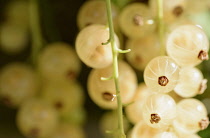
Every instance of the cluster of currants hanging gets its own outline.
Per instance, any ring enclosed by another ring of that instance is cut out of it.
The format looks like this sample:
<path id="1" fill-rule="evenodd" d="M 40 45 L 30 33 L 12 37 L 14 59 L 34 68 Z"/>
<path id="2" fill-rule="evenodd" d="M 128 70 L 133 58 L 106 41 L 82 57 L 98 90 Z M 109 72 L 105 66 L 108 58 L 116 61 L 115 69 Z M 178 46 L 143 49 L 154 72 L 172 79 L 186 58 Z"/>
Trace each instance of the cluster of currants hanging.
<path id="1" fill-rule="evenodd" d="M 113 34 L 115 38 L 114 44 L 118 53 L 126 53 L 125 60 L 123 56 L 119 58 L 119 84 L 120 94 L 125 110 L 125 114 L 127 118 L 134 126 L 128 133 L 128 138 L 137 138 L 141 137 L 146 138 L 185 138 L 198 138 L 197 132 L 206 129 L 209 124 L 208 113 L 204 104 L 194 97 L 205 92 L 207 85 L 207 79 L 204 79 L 202 72 L 196 66 L 200 64 L 203 60 L 208 60 L 209 40 L 202 27 L 188 17 L 194 14 L 208 10 L 208 1 L 201 2 L 194 0 L 190 1 L 186 0 L 158 0 L 149 0 L 148 5 L 140 2 L 133 2 L 128 4 L 119 11 L 112 3 L 112 15 L 114 27 L 116 34 Z M 99 106 L 104 109 L 109 109 L 113 110 L 117 109 L 117 95 L 115 87 L 116 83 L 113 79 L 113 58 L 111 45 L 106 41 L 110 39 L 110 29 L 107 25 L 106 6 L 105 1 L 95 0 L 85 2 L 79 10 L 77 23 L 81 30 L 76 39 L 76 50 L 79 57 L 87 66 L 93 68 L 88 77 L 88 93 L 92 100 Z M 143 72 L 143 82 L 138 81 L 140 76 L 137 77 L 136 72 Z M 120 48 L 132 49 L 129 53 L 122 50 Z M 115 137 L 118 132 L 113 132 Z M 118 129 L 112 127 L 113 131 Z"/>
<path id="2" fill-rule="evenodd" d="M 85 138 L 85 133 L 83 127 L 86 116 L 86 112 L 84 108 L 84 102 L 85 98 L 82 86 L 78 80 L 78 76 L 81 70 L 81 63 L 73 47 L 65 42 L 59 41 L 60 42 L 42 43 L 43 48 L 38 49 L 35 53 L 34 63 L 28 61 L 30 60 L 10 62 L 1 68 L 0 73 L 0 101 L 4 104 L 16 110 L 17 111 L 16 122 L 17 127 L 23 136 L 33 138 Z M 40 18 L 32 15 L 38 15 L 38 1 L 17 0 L 9 2 L 5 9 L 5 21 L 0 25 L 2 29 L 0 31 L 0 45 L 3 51 L 9 55 L 16 54 L 22 50 L 28 40 L 28 34 L 30 30 L 31 35 L 37 37 L 32 30 L 34 29 L 30 23 L 40 26 L 36 18 Z M 37 41 L 32 38 L 32 43 Z M 38 37 L 43 35 L 38 33 Z M 35 18 L 36 19 L 31 21 L 31 18 Z"/>

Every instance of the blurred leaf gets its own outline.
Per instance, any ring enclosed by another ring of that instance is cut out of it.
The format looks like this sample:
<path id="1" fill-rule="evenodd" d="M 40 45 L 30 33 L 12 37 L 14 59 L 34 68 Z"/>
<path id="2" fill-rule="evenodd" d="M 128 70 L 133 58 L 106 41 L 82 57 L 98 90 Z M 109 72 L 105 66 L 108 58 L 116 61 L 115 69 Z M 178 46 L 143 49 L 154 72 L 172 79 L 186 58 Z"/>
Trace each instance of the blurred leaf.
<path id="1" fill-rule="evenodd" d="M 201 136 L 203 138 L 210 138 L 210 127 L 208 127 L 208 128 L 202 131 L 198 132 L 199 136 Z"/>

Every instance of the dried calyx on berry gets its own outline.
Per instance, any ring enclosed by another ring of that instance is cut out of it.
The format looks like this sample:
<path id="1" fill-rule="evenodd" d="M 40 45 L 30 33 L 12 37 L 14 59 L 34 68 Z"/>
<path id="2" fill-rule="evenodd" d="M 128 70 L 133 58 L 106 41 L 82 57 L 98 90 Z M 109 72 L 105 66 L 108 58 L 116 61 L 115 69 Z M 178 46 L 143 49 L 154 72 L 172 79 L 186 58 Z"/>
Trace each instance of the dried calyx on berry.
<path id="1" fill-rule="evenodd" d="M 138 14 L 137 14 L 133 17 L 133 21 L 135 25 L 140 26 L 144 25 L 144 20 L 142 16 Z"/>
<path id="2" fill-rule="evenodd" d="M 162 86 L 166 86 L 167 85 L 169 81 L 167 77 L 165 76 L 160 76 L 158 79 L 158 84 Z"/>
<path id="3" fill-rule="evenodd" d="M 108 92 L 104 92 L 103 94 L 102 92 L 102 96 L 104 100 L 109 101 L 114 101 L 116 97 L 116 95 L 114 94 L 112 94 Z"/>
<path id="4" fill-rule="evenodd" d="M 153 114 L 151 114 L 151 118 L 150 122 L 153 124 L 154 123 L 158 123 L 161 119 L 159 115 L 155 113 Z"/>
<path id="5" fill-rule="evenodd" d="M 198 58 L 201 60 L 208 60 L 209 59 L 208 54 L 208 53 L 202 50 L 201 50 L 198 55 Z"/>
<path id="6" fill-rule="evenodd" d="M 202 119 L 199 123 L 200 129 L 203 130 L 207 128 L 209 124 L 209 118 L 208 117 L 204 119 Z"/>
<path id="7" fill-rule="evenodd" d="M 177 6 L 172 10 L 174 11 L 172 11 L 175 16 L 177 17 L 181 16 L 181 15 L 183 12 L 184 11 L 182 6 Z"/>

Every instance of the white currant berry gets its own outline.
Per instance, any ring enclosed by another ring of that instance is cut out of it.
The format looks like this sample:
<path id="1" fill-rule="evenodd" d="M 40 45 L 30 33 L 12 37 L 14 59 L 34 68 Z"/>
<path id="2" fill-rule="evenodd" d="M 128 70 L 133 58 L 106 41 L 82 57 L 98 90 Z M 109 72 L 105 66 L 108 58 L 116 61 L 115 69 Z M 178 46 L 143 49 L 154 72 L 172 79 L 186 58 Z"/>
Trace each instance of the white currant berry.
<path id="1" fill-rule="evenodd" d="M 139 70 L 143 71 L 150 60 L 156 57 L 160 54 L 160 49 L 159 42 L 158 38 L 156 34 L 152 35 L 147 35 L 143 37 L 136 39 L 128 39 L 126 43 L 126 49 L 130 49 L 132 50 L 128 53 L 126 53 L 126 58 L 131 65 L 135 68 Z"/>
<path id="2" fill-rule="evenodd" d="M 10 23 L 5 23 L 1 25 L 0 30 L 0 47 L 2 50 L 3 51 L 9 54 L 16 54 L 23 51 L 26 47 L 29 40 L 28 34 L 28 30 L 26 28 L 19 26 L 13 24 L 9 22 Z"/>
<path id="3" fill-rule="evenodd" d="M 41 52 L 38 59 L 38 69 L 44 79 L 49 80 L 55 80 L 64 79 L 69 78 L 67 79 L 73 80 L 77 77 L 81 69 L 81 63 L 74 49 L 69 45 L 65 43 L 61 42 L 56 42 L 46 46 Z"/>
<path id="4" fill-rule="evenodd" d="M 192 98 L 188 99 L 184 99 L 180 101 L 177 105 L 177 115 L 176 119 L 175 119 L 173 124 L 174 128 L 178 130 L 180 133 L 189 134 L 195 133 L 201 130 L 203 130 L 208 127 L 209 123 L 209 120 L 207 116 L 207 111 L 203 103 L 196 99 Z"/>
<path id="5" fill-rule="evenodd" d="M 186 68 L 181 68 L 180 73 L 180 79 L 177 85 L 174 89 L 175 92 L 179 95 L 186 98 L 193 97 L 197 95 L 198 94 L 202 94 L 205 90 L 207 87 L 207 80 L 205 79 L 203 79 L 203 75 L 201 71 L 198 69 L 194 67 L 184 67 Z"/>
<path id="6" fill-rule="evenodd" d="M 134 126 L 131 132 L 130 137 L 131 138 L 141 138 L 139 137 L 147 138 L 151 138 L 155 135 L 161 132 L 161 130 L 156 128 L 153 128 L 147 125 L 144 121 L 141 121 L 136 124 Z"/>
<path id="7" fill-rule="evenodd" d="M 43 86 L 42 94 L 42 98 L 48 103 L 52 106 L 59 112 L 61 116 L 65 116 L 66 113 L 67 115 L 70 111 L 74 111 L 77 108 L 81 107 L 83 105 L 84 101 L 84 93 L 82 88 L 78 82 L 74 81 L 69 82 L 64 80 L 63 81 L 59 80 L 61 81 L 53 81 L 49 82 Z"/>
<path id="8" fill-rule="evenodd" d="M 21 0 L 17 0 L 19 1 L 10 1 L 6 7 L 5 8 L 5 12 L 4 10 L 6 21 L 10 23 L 11 23 L 16 26 L 21 27 L 27 28 L 29 25 L 29 20 L 30 16 L 29 9 L 29 1 Z M 18 37 L 17 35 L 16 37 Z"/>
<path id="9" fill-rule="evenodd" d="M 63 123 L 59 124 L 57 128 L 54 131 L 50 137 L 51 138 L 85 138 L 85 133 L 82 127 L 77 125 L 74 125 L 66 123 Z"/>
<path id="10" fill-rule="evenodd" d="M 145 84 L 146 83 L 140 83 L 137 88 L 131 104 L 125 107 L 125 112 L 128 119 L 131 123 L 135 124 L 137 123 L 143 119 L 142 113 L 143 113 L 142 111 L 142 107 L 147 98 L 154 93 L 154 92 L 149 89 Z"/>
<path id="11" fill-rule="evenodd" d="M 78 12 L 77 19 L 77 24 L 80 29 L 80 30 L 92 24 L 101 24 L 106 25 L 107 23 L 107 17 L 106 2 L 101 0 L 95 0 L 93 1 L 88 1 L 84 2 L 82 6 L 80 8 Z M 112 11 L 112 17 L 115 29 L 118 25 L 118 10 L 116 6 L 112 3 L 111 5 Z"/>
<path id="12" fill-rule="evenodd" d="M 207 37 L 203 30 L 197 26 L 193 25 L 182 25 L 173 30 L 169 35 L 167 41 L 167 51 L 168 55 L 174 59 L 177 63 L 178 65 L 183 66 L 193 66 L 197 65 L 203 61 L 208 59 L 209 42 Z"/>
<path id="13" fill-rule="evenodd" d="M 112 64 L 112 52 L 111 45 L 110 43 L 106 44 L 102 44 L 107 42 L 109 38 L 109 28 L 106 26 L 104 25 L 94 24 L 84 28 L 84 29 L 80 31 L 76 39 L 76 51 L 79 57 L 86 65 L 91 67 L 94 68 L 104 68 Z M 115 46 L 116 44 L 119 48 L 119 41 L 116 35 L 115 34 L 116 41 Z"/>
<path id="14" fill-rule="evenodd" d="M 185 12 L 186 8 L 187 5 L 186 0 L 163 0 L 163 16 L 164 14 L 163 18 L 164 22 L 168 23 L 172 23 L 183 16 Z M 152 13 L 154 17 L 158 16 L 158 4 L 157 0 L 149 0 L 149 5 Z"/>
<path id="15" fill-rule="evenodd" d="M 154 138 L 178 138 L 178 137 L 174 132 L 170 132 L 164 131 L 166 132 L 162 132 L 155 135 Z"/>
<path id="16" fill-rule="evenodd" d="M 132 38 L 139 38 L 145 35 L 147 35 L 154 31 L 156 26 L 153 20 L 152 19 L 150 11 L 147 5 L 146 5 L 142 3 L 133 3 L 124 7 L 120 14 L 119 19 L 119 25 L 122 31 L 127 37 Z"/>
<path id="17" fill-rule="evenodd" d="M 22 104 L 17 114 L 17 126 L 24 136 L 29 137 L 46 137 L 50 136 L 52 132 L 56 129 L 58 123 L 58 119 L 57 112 L 48 104 L 43 100 L 42 99 L 32 98 L 34 99 L 29 99 Z"/>
<path id="18" fill-rule="evenodd" d="M 144 80 L 147 86 L 147 87 L 156 92 L 165 93 L 169 92 L 169 91 L 173 90 L 177 83 L 179 79 L 179 68 L 177 64 L 171 58 L 167 56 L 158 56 L 150 61 L 146 67 L 144 71 Z"/>
<path id="19" fill-rule="evenodd" d="M 0 98 L 3 102 L 9 106 L 17 107 L 21 105 L 24 101 L 31 97 L 35 96 L 38 91 L 39 86 L 38 79 L 37 75 L 36 74 L 32 68 L 26 64 L 18 62 L 13 62 L 15 63 L 10 63 L 2 68 L 1 72 L 0 73 Z"/>
<path id="20" fill-rule="evenodd" d="M 179 138 L 202 138 L 197 134 L 190 134 L 188 135 L 180 135 Z"/>
<path id="21" fill-rule="evenodd" d="M 117 107 L 116 87 L 115 86 L 114 79 L 106 80 L 101 80 L 101 77 L 110 78 L 113 74 L 113 67 L 112 65 L 102 69 L 93 69 L 90 73 L 89 77 L 88 78 L 88 93 L 91 99 L 99 106 L 106 109 L 116 109 Z M 119 61 L 119 87 L 123 104 L 127 104 L 131 102 L 136 90 L 137 86 L 137 79 L 136 75 L 134 71 L 130 65 L 123 61 Z"/>
<path id="22" fill-rule="evenodd" d="M 169 95 L 163 94 L 154 94 L 149 97 L 148 97 L 143 106 L 142 113 L 143 111 L 143 116 L 144 120 L 147 124 L 148 125 L 154 128 L 164 128 L 169 126 L 173 121 L 176 116 L 176 104 L 174 100 Z"/>

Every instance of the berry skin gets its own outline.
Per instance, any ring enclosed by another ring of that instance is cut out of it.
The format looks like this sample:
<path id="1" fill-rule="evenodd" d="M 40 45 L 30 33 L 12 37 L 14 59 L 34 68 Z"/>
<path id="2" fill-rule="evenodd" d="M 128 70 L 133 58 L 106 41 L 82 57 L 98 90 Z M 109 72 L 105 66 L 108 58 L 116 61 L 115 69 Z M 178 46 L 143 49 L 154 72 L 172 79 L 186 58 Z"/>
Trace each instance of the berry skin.
<path id="1" fill-rule="evenodd" d="M 146 67 L 144 71 L 144 80 L 148 88 L 155 92 L 165 93 L 169 92 L 174 89 L 179 79 L 179 68 L 172 58 L 171 58 L 167 56 L 158 56 L 150 61 Z"/>
<path id="2" fill-rule="evenodd" d="M 184 67 L 186 68 L 181 68 L 180 73 L 180 79 L 177 85 L 174 89 L 175 92 L 179 95 L 185 98 L 193 97 L 197 95 L 198 94 L 202 94 L 205 90 L 207 87 L 207 80 L 203 78 L 203 76 L 202 72 L 198 69 L 194 67 Z"/>
<path id="3" fill-rule="evenodd" d="M 93 24 L 101 24 L 106 25 L 107 23 L 107 16 L 106 5 L 105 1 L 97 0 L 93 0 L 95 1 L 88 1 L 84 2 L 82 6 L 81 6 L 77 15 L 77 25 L 79 28 L 81 30 L 86 27 Z M 118 23 L 118 15 L 119 13 L 117 7 L 115 5 L 111 4 L 112 8 L 112 17 L 115 29 L 117 29 Z"/>
<path id="4" fill-rule="evenodd" d="M 126 43 L 126 49 L 131 49 L 131 51 L 127 53 L 126 54 L 126 58 L 131 65 L 138 70 L 143 71 L 150 60 L 156 57 L 160 54 L 160 50 L 159 41 L 157 35 L 149 35 L 136 39 L 128 39 Z"/>
<path id="5" fill-rule="evenodd" d="M 154 138 L 178 138 L 178 137 L 174 132 L 170 132 L 164 131 L 166 132 L 162 132 L 160 133 L 155 135 Z"/>
<path id="6" fill-rule="evenodd" d="M 46 47 L 41 52 L 38 59 L 38 69 L 42 77 L 47 80 L 55 80 L 64 79 L 75 80 L 79 73 L 81 69 L 81 63 L 75 51 L 71 46 L 66 43 L 60 42 L 57 42 L 50 44 Z"/>
<path id="7" fill-rule="evenodd" d="M 153 128 L 149 126 L 142 120 L 143 121 L 141 121 L 134 125 L 134 126 L 131 132 L 130 137 L 131 138 L 141 138 L 139 137 L 148 138 L 152 138 L 157 134 L 161 132 L 161 130 L 156 128 Z"/>
<path id="8" fill-rule="evenodd" d="M 136 124 L 143 119 L 142 112 L 142 107 L 147 98 L 153 94 L 155 93 L 149 89 L 145 84 L 146 83 L 140 83 L 137 88 L 134 96 L 131 104 L 125 107 L 125 112 L 128 119 L 131 123 Z"/>
<path id="9" fill-rule="evenodd" d="M 169 126 L 173 121 L 176 116 L 176 104 L 174 100 L 169 95 L 163 94 L 154 94 L 149 97 L 148 97 L 143 106 L 143 109 L 142 109 L 144 121 L 146 122 L 146 124 L 154 128 L 165 128 Z"/>
<path id="10" fill-rule="evenodd" d="M 29 99 L 22 104 L 17 114 L 17 126 L 24 136 L 29 137 L 46 137 L 50 136 L 52 132 L 56 129 L 58 123 L 58 119 L 57 112 L 48 104 L 43 100 L 41 99 L 32 98 L 34 99 Z"/>
<path id="11" fill-rule="evenodd" d="M 64 116 L 70 112 L 70 111 L 74 111 L 76 109 L 80 107 L 84 104 L 84 93 L 82 88 L 78 82 L 74 81 L 69 82 L 64 80 L 63 81 L 59 80 L 61 81 L 53 81 L 49 82 L 43 86 L 42 94 L 42 98 L 48 103 L 56 109 L 59 113 L 59 115 Z"/>
<path id="12" fill-rule="evenodd" d="M 106 44 L 102 44 L 107 42 L 109 38 L 109 28 L 104 25 L 94 24 L 89 26 L 88 26 L 81 30 L 77 36 L 76 41 L 76 51 L 79 57 L 86 65 L 91 67 L 94 68 L 104 68 L 112 64 L 112 52 L 111 45 L 110 43 Z M 117 37 L 118 36 L 115 36 L 116 44 L 119 48 L 119 41 Z"/>
<path id="13" fill-rule="evenodd" d="M 146 5 L 142 3 L 136 3 L 138 2 L 127 5 L 123 8 L 120 14 L 119 19 L 119 24 L 120 28 L 125 35 L 129 38 L 139 38 L 152 33 L 155 29 L 155 25 L 156 26 L 153 20 L 152 19 L 150 11 L 147 5 Z"/>
<path id="14" fill-rule="evenodd" d="M 183 18 L 186 11 L 186 7 L 187 5 L 186 0 L 163 0 L 163 16 L 164 14 L 163 19 L 164 22 L 169 24 L 174 23 L 172 22 L 179 20 L 177 19 Z M 154 17 L 157 17 L 158 16 L 157 12 L 158 14 L 158 4 L 157 0 L 149 0 L 149 5 L 152 13 Z"/>
<path id="15" fill-rule="evenodd" d="M 20 26 L 18 26 L 9 22 L 7 24 L 7 22 L 3 24 L 1 24 L 0 29 L 0 47 L 3 52 L 4 50 L 4 52 L 12 55 L 15 54 L 22 52 L 26 47 L 28 43 L 28 32 L 27 28 Z"/>
<path id="16" fill-rule="evenodd" d="M 113 70 L 113 66 L 108 66 L 108 67 L 101 69 L 93 69 L 90 73 L 90 74 L 88 78 L 88 93 L 90 97 L 96 104 L 102 108 L 109 109 L 116 109 L 117 107 L 116 89 L 115 86 L 114 79 L 108 80 L 101 80 L 101 77 L 105 77 L 107 78 L 111 76 L 112 76 Z M 136 75 L 134 71 L 131 67 L 130 65 L 123 61 L 119 61 L 119 87 L 123 104 L 127 104 L 131 102 L 136 90 L 137 86 L 137 79 Z"/>
<path id="17" fill-rule="evenodd" d="M 209 46 L 209 42 L 207 37 L 203 30 L 199 27 L 194 25 L 182 25 L 173 30 L 168 36 L 166 47 L 167 52 L 169 56 L 175 60 L 178 65 L 183 67 L 186 66 L 195 66 L 202 62 L 204 60 L 208 60 L 208 54 Z"/>
<path id="18" fill-rule="evenodd" d="M 207 116 L 207 110 L 204 104 L 198 100 L 193 98 L 188 98 L 190 99 L 184 99 L 177 103 L 177 116 L 173 123 L 174 128 L 180 133 L 187 134 L 191 134 L 196 133 L 201 130 L 203 130 L 208 127 L 209 121 L 208 117 Z"/>
<path id="19" fill-rule="evenodd" d="M 16 107 L 20 106 L 24 101 L 36 95 L 38 91 L 39 85 L 38 78 L 36 74 L 32 68 L 26 64 L 18 62 L 13 62 L 15 63 L 10 63 L 2 68 L 1 72 L 0 73 L 0 98 L 3 102 L 4 103 L 9 106 Z"/>
<path id="20" fill-rule="evenodd" d="M 82 127 L 80 126 L 70 124 L 64 123 L 60 123 L 57 128 L 56 128 L 52 134 L 49 138 L 85 138 L 85 133 Z"/>

